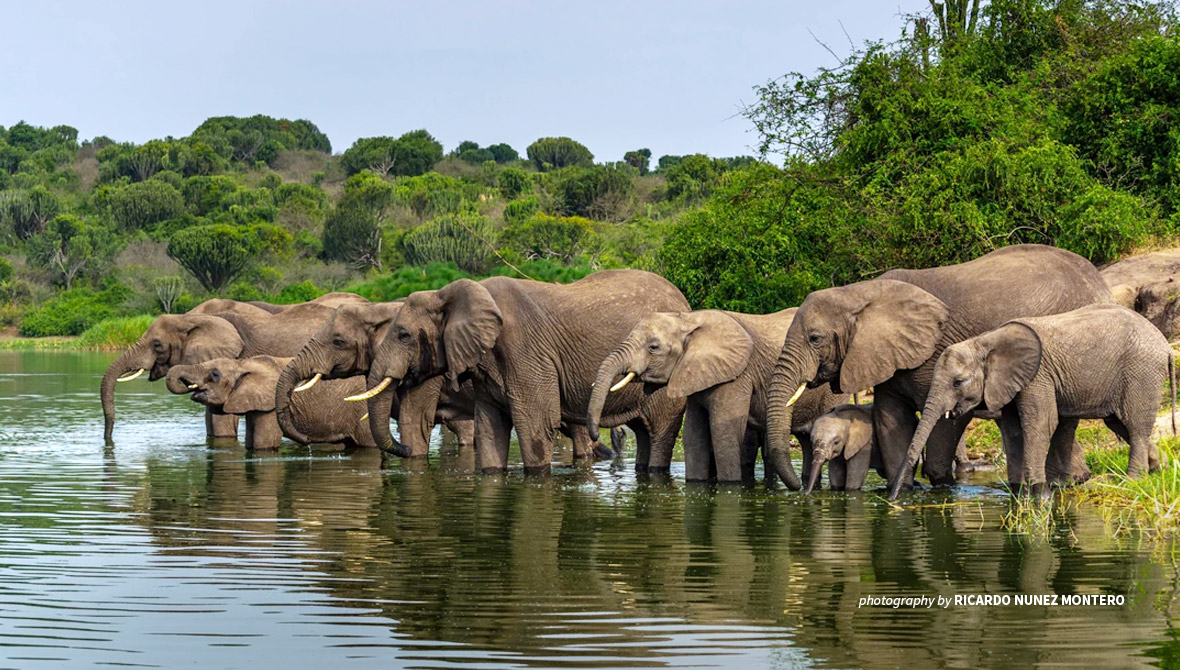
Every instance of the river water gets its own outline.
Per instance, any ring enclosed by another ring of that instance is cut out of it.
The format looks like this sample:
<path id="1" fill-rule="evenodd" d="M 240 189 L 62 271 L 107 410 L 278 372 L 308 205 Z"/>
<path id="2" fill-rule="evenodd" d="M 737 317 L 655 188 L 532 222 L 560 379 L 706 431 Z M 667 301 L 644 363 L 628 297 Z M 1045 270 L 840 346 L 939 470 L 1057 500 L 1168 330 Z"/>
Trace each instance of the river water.
<path id="1" fill-rule="evenodd" d="M 1175 666 L 1180 654 L 1173 625 L 1180 585 L 1172 544 L 1112 536 L 1096 512 L 1080 507 L 1051 539 L 1035 540 L 1000 529 L 1008 499 L 986 484 L 908 498 L 900 509 L 887 505 L 876 490 L 858 494 L 813 496 L 682 483 L 682 466 L 668 482 L 636 479 L 629 461 L 562 467 L 546 478 L 473 476 L 471 455 L 443 441 L 428 467 L 410 471 L 371 452 L 286 446 L 277 453 L 248 453 L 236 443 L 206 445 L 200 407 L 142 379 L 120 387 L 114 448 L 104 448 L 97 386 L 110 354 L 0 352 L 0 668 L 137 667 L 293 668 L 312 667 L 512 668 L 713 668 L 1104 667 Z M 967 594 L 1104 594 L 1124 597 L 1123 606 L 970 606 L 952 601 Z M 949 607 L 858 606 L 862 598 L 952 598 Z M 568 445 L 558 455 L 569 464 Z"/>

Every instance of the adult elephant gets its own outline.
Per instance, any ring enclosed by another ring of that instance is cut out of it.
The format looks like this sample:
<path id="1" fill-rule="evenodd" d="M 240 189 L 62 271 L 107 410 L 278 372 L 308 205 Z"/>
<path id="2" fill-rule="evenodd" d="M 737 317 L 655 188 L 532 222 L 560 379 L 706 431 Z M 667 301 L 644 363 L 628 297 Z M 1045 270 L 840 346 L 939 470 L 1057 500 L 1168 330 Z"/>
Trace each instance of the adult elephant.
<path id="1" fill-rule="evenodd" d="M 886 472 L 896 473 L 903 462 L 927 395 L 938 356 L 949 345 L 980 334 L 1020 317 L 1056 314 L 1090 304 L 1109 301 L 1111 293 L 1095 267 L 1087 259 L 1067 251 L 1043 245 L 1013 245 L 961 264 L 920 270 L 897 269 L 886 272 L 876 279 L 810 293 L 799 308 L 784 341 L 769 389 L 768 440 L 773 465 L 789 488 L 799 490 L 801 483 L 790 461 L 788 440 L 793 424 L 793 402 L 804 389 L 828 382 L 837 392 L 855 392 L 874 387 L 873 425 Z M 969 412 L 955 418 L 938 420 L 928 441 L 924 472 L 935 485 L 952 484 L 955 448 L 973 414 Z M 1088 475 L 1080 451 L 1072 448 L 1075 421 L 1063 421 L 1053 439 L 1070 442 L 1062 452 L 1072 455 L 1072 463 L 1054 464 L 1056 478 Z"/>
<path id="2" fill-rule="evenodd" d="M 204 303 L 184 315 L 163 315 L 157 318 L 142 336 L 108 367 L 102 380 L 101 397 L 105 421 L 104 438 L 108 444 L 112 443 L 115 414 L 114 393 L 116 383 L 132 380 L 147 372 L 151 381 L 164 378 L 173 365 L 194 365 L 216 358 L 235 358 L 259 355 L 294 356 L 335 309 L 327 305 L 313 302 L 295 305 L 275 315 L 257 307 L 240 303 L 228 305 L 220 301 L 209 306 Z M 237 420 L 206 412 L 206 427 L 210 437 L 230 437 L 237 435 Z M 230 307 L 231 311 L 204 312 L 207 309 L 224 309 Z"/>
<path id="3" fill-rule="evenodd" d="M 249 305 L 258 308 L 271 314 L 278 314 L 298 305 L 308 303 L 284 304 L 274 304 L 263 301 L 251 301 L 241 302 L 229 299 L 211 299 L 202 303 L 188 313 L 194 313 L 197 309 L 201 309 L 203 313 L 231 312 L 236 310 L 238 305 Z M 368 300 L 356 294 L 343 292 L 330 292 L 307 302 L 334 308 L 344 305 L 361 304 L 369 304 Z"/>
<path id="4" fill-rule="evenodd" d="M 657 274 L 632 270 L 601 271 L 566 286 L 498 276 L 481 281 L 459 280 L 439 290 L 417 292 L 408 297 L 378 350 L 369 373 L 369 411 L 372 431 L 378 445 L 400 456 L 409 456 L 391 437 L 387 420 L 397 385 L 412 389 L 440 376 L 454 389 L 468 378 L 474 383 L 475 443 L 481 471 L 493 472 L 506 470 L 511 429 L 516 430 L 526 471 L 541 472 L 549 470 L 555 432 L 562 425 L 585 425 L 590 392 L 599 364 L 640 318 L 653 311 L 687 311 L 688 304 L 678 289 Z M 637 437 L 637 468 L 668 468 L 685 401 L 670 398 L 663 389 L 651 390 L 635 385 L 609 398 L 602 421 L 605 426 L 628 425 Z"/>
<path id="5" fill-rule="evenodd" d="M 687 398 L 684 438 L 686 480 L 707 480 L 713 471 L 721 483 L 753 479 L 758 443 L 765 444 L 766 391 L 783 340 L 794 317 L 795 307 L 763 316 L 713 310 L 653 314 L 642 319 L 600 365 L 594 384 L 587 421 L 592 433 L 596 431 L 613 379 L 634 377 L 648 386 L 666 386 L 670 398 Z M 804 427 L 829 410 L 847 401 L 848 395 L 833 394 L 826 383 L 803 394 L 798 403 L 793 431 L 805 450 L 804 470 L 810 463 L 810 444 Z M 754 431 L 758 439 L 746 441 L 747 429 Z"/>

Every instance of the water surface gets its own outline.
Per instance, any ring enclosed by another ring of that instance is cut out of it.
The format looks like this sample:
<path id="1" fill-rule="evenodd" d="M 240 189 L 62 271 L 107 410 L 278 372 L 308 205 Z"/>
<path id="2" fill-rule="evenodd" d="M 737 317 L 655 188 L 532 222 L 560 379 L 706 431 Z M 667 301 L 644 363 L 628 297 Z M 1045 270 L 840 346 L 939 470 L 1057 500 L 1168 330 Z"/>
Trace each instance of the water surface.
<path id="1" fill-rule="evenodd" d="M 103 447 L 98 385 L 109 354 L 0 352 L 0 667 L 51 668 L 91 666 L 260 668 L 334 667 L 487 668 L 687 667 L 702 668 L 1108 667 L 1172 666 L 1179 655 L 1172 628 L 1180 583 L 1172 545 L 1111 537 L 1102 519 L 1086 507 L 1071 512 L 1070 528 L 1038 542 L 999 529 L 1007 498 L 984 485 L 921 495 L 894 509 L 875 492 L 807 497 L 782 492 L 684 484 L 679 466 L 670 481 L 637 479 L 628 461 L 559 468 L 548 478 L 473 476 L 471 456 L 443 443 L 427 468 L 406 469 L 371 452 L 286 446 L 277 453 L 248 453 L 236 443 L 206 445 L 200 407 L 142 379 L 119 386 L 114 448 Z M 908 609 L 857 606 L 862 597 L 1080 593 L 1123 595 L 1123 607 L 1015 606 Z M 568 445 L 558 457 L 569 464 Z"/>

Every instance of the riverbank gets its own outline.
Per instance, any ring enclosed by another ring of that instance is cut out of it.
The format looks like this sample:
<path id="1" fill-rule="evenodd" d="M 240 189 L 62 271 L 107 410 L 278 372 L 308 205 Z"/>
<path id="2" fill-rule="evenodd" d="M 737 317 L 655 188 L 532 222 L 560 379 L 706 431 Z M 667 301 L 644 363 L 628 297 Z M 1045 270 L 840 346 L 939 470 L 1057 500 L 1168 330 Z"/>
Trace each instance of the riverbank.
<path id="1" fill-rule="evenodd" d="M 0 333 L 0 350 L 67 350 L 118 351 L 130 346 L 142 335 L 156 318 L 153 314 L 114 318 L 101 321 L 77 336 L 59 336 L 30 338 L 17 336 L 14 332 Z"/>

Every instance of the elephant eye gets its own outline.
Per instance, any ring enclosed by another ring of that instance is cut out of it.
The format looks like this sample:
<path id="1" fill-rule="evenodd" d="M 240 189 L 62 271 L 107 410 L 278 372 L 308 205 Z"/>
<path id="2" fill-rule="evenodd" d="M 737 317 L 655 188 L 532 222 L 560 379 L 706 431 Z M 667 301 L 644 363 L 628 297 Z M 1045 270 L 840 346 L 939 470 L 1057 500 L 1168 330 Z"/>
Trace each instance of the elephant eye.
<path id="1" fill-rule="evenodd" d="M 660 348 L 660 345 L 657 343 L 651 343 L 648 347 L 649 351 L 653 352 L 657 352 Z"/>
<path id="2" fill-rule="evenodd" d="M 809 341 L 811 345 L 816 345 L 820 343 L 822 339 L 821 335 L 818 333 L 813 333 L 808 337 Z"/>
<path id="3" fill-rule="evenodd" d="M 960 378 L 956 378 L 953 382 L 953 387 L 956 388 L 960 388 L 963 384 L 963 380 Z"/>
<path id="4" fill-rule="evenodd" d="M 410 333 L 406 330 L 401 330 L 398 334 L 398 340 L 404 343 L 409 343 L 412 338 Z"/>
<path id="5" fill-rule="evenodd" d="M 335 338 L 332 342 L 333 346 L 340 348 L 344 348 L 347 344 L 347 342 L 341 338 Z"/>
<path id="6" fill-rule="evenodd" d="M 221 377 L 219 370 L 215 369 L 209 373 L 209 377 L 210 381 L 215 382 L 215 383 L 220 381 Z"/>

